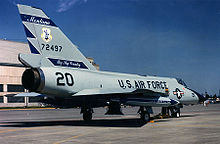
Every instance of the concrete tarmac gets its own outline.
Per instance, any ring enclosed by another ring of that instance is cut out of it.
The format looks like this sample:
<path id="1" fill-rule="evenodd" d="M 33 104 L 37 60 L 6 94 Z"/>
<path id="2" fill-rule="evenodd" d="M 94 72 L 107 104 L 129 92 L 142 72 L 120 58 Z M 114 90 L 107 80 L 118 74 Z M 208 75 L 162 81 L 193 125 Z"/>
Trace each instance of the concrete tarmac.
<path id="1" fill-rule="evenodd" d="M 62 109 L 28 110 L 0 110 L 0 143 L 3 144 L 73 144 L 71 143 L 78 144 L 113 144 L 117 143 L 126 144 L 147 144 L 145 143 L 159 144 L 163 143 L 168 144 L 199 144 L 203 143 L 212 144 L 220 144 L 220 104 L 211 104 L 206 107 L 201 105 L 189 106 L 185 106 L 181 111 L 181 117 L 177 118 L 155 119 L 151 122 L 146 124 L 139 120 L 139 115 L 137 115 L 137 108 L 123 108 L 124 116 L 105 116 L 104 114 L 106 110 L 103 108 L 94 109 L 94 120 L 90 122 L 84 122 L 82 119 L 82 115 L 79 114 L 80 109 Z M 157 108 L 154 108 L 156 114 L 161 110 Z"/>

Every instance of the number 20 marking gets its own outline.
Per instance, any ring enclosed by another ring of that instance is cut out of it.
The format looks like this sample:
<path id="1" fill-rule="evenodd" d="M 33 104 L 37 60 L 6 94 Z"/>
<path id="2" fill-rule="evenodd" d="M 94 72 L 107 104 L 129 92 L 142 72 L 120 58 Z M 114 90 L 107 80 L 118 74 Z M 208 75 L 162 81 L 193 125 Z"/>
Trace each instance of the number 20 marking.
<path id="1" fill-rule="evenodd" d="M 63 76 L 63 73 L 59 72 L 56 72 L 57 77 L 58 75 L 57 80 L 57 85 L 60 86 L 65 86 L 67 84 L 69 86 L 73 86 L 74 84 L 73 76 L 69 73 L 65 73 Z M 65 81 L 64 79 L 65 77 Z"/>

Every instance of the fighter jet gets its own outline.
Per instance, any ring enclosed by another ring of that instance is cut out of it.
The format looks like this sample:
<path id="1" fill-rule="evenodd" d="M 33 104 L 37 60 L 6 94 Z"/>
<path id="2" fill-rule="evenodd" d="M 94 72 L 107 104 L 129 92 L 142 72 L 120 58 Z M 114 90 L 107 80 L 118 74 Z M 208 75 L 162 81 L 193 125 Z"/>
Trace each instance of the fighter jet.
<path id="1" fill-rule="evenodd" d="M 63 107 L 67 108 L 76 107 L 80 107 L 83 118 L 86 121 L 92 120 L 93 108 L 108 106 L 107 114 L 123 114 L 121 110 L 121 105 L 136 106 L 141 108 L 138 111 L 142 120 L 146 122 L 150 121 L 150 114 L 153 112 L 151 107 L 162 107 L 171 111 L 172 116 L 179 117 L 180 115 L 180 108 L 184 105 L 197 104 L 198 102 L 203 100 L 203 97 L 198 93 L 188 88 L 183 80 L 174 78 L 153 76 L 144 76 L 133 74 L 128 74 L 111 72 L 99 71 L 93 66 L 79 50 L 64 34 L 59 28 L 41 9 L 24 5 L 18 5 L 19 11 L 26 34 L 28 43 L 30 48 L 31 54 L 19 54 L 18 58 L 23 65 L 27 67 L 22 76 L 22 85 L 31 93 L 21 93 L 16 96 L 47 96 L 42 102 L 58 107 Z"/>

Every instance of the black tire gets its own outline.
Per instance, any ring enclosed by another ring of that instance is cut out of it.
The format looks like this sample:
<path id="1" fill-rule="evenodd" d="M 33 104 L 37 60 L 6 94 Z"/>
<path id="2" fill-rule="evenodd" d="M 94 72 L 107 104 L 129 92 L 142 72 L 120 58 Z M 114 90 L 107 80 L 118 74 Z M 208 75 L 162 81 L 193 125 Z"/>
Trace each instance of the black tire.
<path id="1" fill-rule="evenodd" d="M 176 112 L 172 114 L 172 117 L 179 118 L 180 116 L 180 110 L 177 110 Z"/>
<path id="2" fill-rule="evenodd" d="M 92 119 L 92 113 L 90 112 L 87 112 L 83 113 L 83 120 L 86 121 L 91 121 Z"/>
<path id="3" fill-rule="evenodd" d="M 141 120 L 145 122 L 149 122 L 150 120 L 150 114 L 146 112 L 142 112 L 140 115 Z"/>

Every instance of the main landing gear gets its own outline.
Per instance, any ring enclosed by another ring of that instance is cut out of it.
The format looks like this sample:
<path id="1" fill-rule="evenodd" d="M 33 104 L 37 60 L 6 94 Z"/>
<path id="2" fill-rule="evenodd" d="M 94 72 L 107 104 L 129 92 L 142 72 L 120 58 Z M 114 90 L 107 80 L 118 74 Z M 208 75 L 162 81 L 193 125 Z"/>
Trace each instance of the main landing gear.
<path id="1" fill-rule="evenodd" d="M 81 113 L 83 113 L 83 120 L 86 121 L 91 121 L 92 119 L 92 115 L 94 112 L 92 108 L 81 108 Z"/>
<path id="2" fill-rule="evenodd" d="M 138 111 L 138 112 L 140 115 L 141 120 L 145 122 L 149 122 L 150 120 L 150 114 L 154 113 L 153 112 L 152 107 L 147 107 L 141 106 L 139 110 Z"/>

